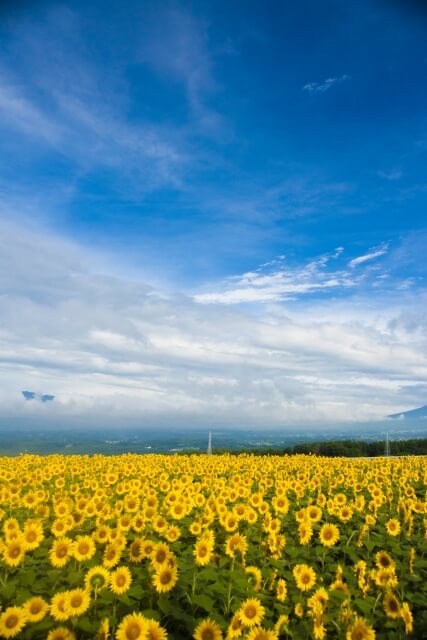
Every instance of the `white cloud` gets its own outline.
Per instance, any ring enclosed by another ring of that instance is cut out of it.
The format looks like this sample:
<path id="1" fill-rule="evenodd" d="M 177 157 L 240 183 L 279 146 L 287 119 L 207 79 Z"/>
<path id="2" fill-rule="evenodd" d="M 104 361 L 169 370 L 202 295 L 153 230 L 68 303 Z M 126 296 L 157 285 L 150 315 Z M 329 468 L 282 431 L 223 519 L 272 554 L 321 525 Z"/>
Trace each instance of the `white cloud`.
<path id="1" fill-rule="evenodd" d="M 194 296 L 197 302 L 204 303 L 234 304 L 275 301 L 284 300 L 322 291 L 328 291 L 351 288 L 356 286 L 359 280 L 348 271 L 340 268 L 329 269 L 330 262 L 338 259 L 344 251 L 343 247 L 338 247 L 334 253 L 323 255 L 303 266 L 296 266 L 287 265 L 285 257 L 281 256 L 273 261 L 266 263 L 254 271 L 231 277 L 217 285 L 217 290 L 199 293 Z"/>
<path id="2" fill-rule="evenodd" d="M 323 93 L 327 91 L 337 84 L 341 83 L 351 78 L 346 74 L 343 75 L 338 77 L 332 77 L 328 78 L 321 82 L 313 82 L 305 84 L 302 89 L 310 94 L 314 94 Z"/>
<path id="3" fill-rule="evenodd" d="M 402 177 L 403 173 L 400 169 L 395 169 L 388 171 L 384 171 L 380 170 L 378 171 L 378 175 L 382 178 L 389 181 L 396 181 L 400 179 Z"/>
<path id="4" fill-rule="evenodd" d="M 279 304 L 267 300 L 256 313 L 240 307 L 200 303 L 182 294 L 157 295 L 151 286 L 96 272 L 92 256 L 53 234 L 32 232 L 3 223 L 0 230 L 0 287 L 2 318 L 0 337 L 0 420 L 10 416 L 58 423 L 74 420 L 76 424 L 132 421 L 139 424 L 202 424 L 277 426 L 383 417 L 405 406 L 421 405 L 427 389 L 427 335 L 424 318 L 425 300 L 406 291 L 400 293 L 406 300 L 359 298 Z M 293 271 L 294 288 L 339 287 L 322 274 L 325 267 L 336 262 L 342 252 L 338 250 Z M 250 290 L 292 290 L 286 275 L 257 272 L 246 273 L 241 279 Z M 42 390 L 57 397 L 49 406 L 25 402 L 21 395 L 22 389 Z M 345 274 L 333 277 L 345 281 Z"/>
<path id="5" fill-rule="evenodd" d="M 364 263 L 375 259 L 381 256 L 386 254 L 388 250 L 388 246 L 389 245 L 385 244 L 380 247 L 371 251 L 368 253 L 357 257 L 349 261 L 349 266 L 353 268 L 359 265 Z"/>

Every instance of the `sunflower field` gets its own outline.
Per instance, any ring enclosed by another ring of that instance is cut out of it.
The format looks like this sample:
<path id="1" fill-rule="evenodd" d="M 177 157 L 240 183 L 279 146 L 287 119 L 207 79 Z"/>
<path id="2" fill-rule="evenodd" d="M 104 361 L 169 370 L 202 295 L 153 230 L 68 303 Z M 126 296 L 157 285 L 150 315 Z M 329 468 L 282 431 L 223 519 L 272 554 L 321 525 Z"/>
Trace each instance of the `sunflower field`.
<path id="1" fill-rule="evenodd" d="M 27 640 L 165 640 L 215 640 L 239 638 L 250 640 L 275 640 L 280 638 L 365 640 L 427 637 L 425 457 L 351 459 L 308 456 L 198 455 L 127 455 L 115 456 L 24 456 L 0 459 L 0 637 Z"/>

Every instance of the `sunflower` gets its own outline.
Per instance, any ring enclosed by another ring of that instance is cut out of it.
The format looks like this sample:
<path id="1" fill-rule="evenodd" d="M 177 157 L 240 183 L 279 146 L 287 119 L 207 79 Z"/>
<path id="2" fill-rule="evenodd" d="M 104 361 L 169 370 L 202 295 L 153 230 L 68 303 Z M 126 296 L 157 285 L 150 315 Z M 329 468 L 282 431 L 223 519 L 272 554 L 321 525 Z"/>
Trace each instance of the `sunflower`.
<path id="1" fill-rule="evenodd" d="M 100 526 L 95 530 L 93 535 L 93 539 L 100 544 L 105 544 L 109 541 L 111 530 L 107 525 L 104 525 Z"/>
<path id="2" fill-rule="evenodd" d="M 381 569 L 373 573 L 373 577 L 376 585 L 383 588 L 390 589 L 396 587 L 398 582 L 397 577 L 394 570 L 388 569 Z"/>
<path id="3" fill-rule="evenodd" d="M 135 538 L 129 547 L 128 552 L 129 561 L 133 563 L 139 563 L 145 556 L 142 547 L 142 538 Z"/>
<path id="4" fill-rule="evenodd" d="M 376 634 L 374 630 L 364 619 L 356 617 L 356 619 L 349 629 L 346 634 L 346 640 L 375 640 Z"/>
<path id="5" fill-rule="evenodd" d="M 96 636 L 96 640 L 108 640 L 110 636 L 109 618 L 107 617 L 102 620 Z"/>
<path id="6" fill-rule="evenodd" d="M 391 592 L 387 592 L 385 596 L 383 601 L 384 607 L 387 617 L 393 619 L 398 619 L 401 615 L 401 609 L 400 604 L 396 596 Z"/>
<path id="7" fill-rule="evenodd" d="M 71 632 L 68 628 L 60 626 L 50 631 L 47 637 L 47 640 L 75 640 L 75 636 L 73 632 Z"/>
<path id="8" fill-rule="evenodd" d="M 293 573 L 298 589 L 302 591 L 307 591 L 311 589 L 314 585 L 317 579 L 315 571 L 307 565 L 303 564 L 298 564 L 293 568 Z"/>
<path id="9" fill-rule="evenodd" d="M 401 528 L 400 521 L 395 518 L 390 518 L 386 524 L 386 528 L 387 532 L 389 535 L 394 537 L 398 535 L 399 535 Z"/>
<path id="10" fill-rule="evenodd" d="M 141 541 L 141 552 L 143 553 L 143 557 L 150 557 L 156 545 L 156 543 L 149 539 L 144 539 L 142 540 Z"/>
<path id="11" fill-rule="evenodd" d="M 327 523 L 321 527 L 319 534 L 319 538 L 322 545 L 328 547 L 332 546 L 336 544 L 339 538 L 340 533 L 338 528 L 335 524 Z"/>
<path id="12" fill-rule="evenodd" d="M 168 545 L 164 543 L 157 543 L 154 547 L 150 556 L 151 563 L 152 567 L 156 570 L 164 564 L 168 557 L 170 553 L 170 549 Z"/>
<path id="13" fill-rule="evenodd" d="M 342 507 L 338 515 L 339 519 L 344 522 L 347 522 L 351 520 L 353 516 L 353 509 L 347 505 Z"/>
<path id="14" fill-rule="evenodd" d="M 193 636 L 192 636 L 194 640 L 222 640 L 223 636 L 220 628 L 217 623 L 216 623 L 209 618 L 199 623 L 194 632 Z"/>
<path id="15" fill-rule="evenodd" d="M 10 638 L 16 636 L 23 628 L 27 620 L 25 612 L 22 607 L 10 606 L 0 616 L 0 636 L 4 638 Z"/>
<path id="16" fill-rule="evenodd" d="M 116 542 L 108 543 L 105 548 L 103 556 L 103 566 L 107 568 L 111 568 L 117 565 L 122 555 L 122 545 Z"/>
<path id="17" fill-rule="evenodd" d="M 42 523 L 35 521 L 29 522 L 25 525 L 23 533 L 23 540 L 26 550 L 33 550 L 37 548 L 40 544 L 44 537 Z"/>
<path id="18" fill-rule="evenodd" d="M 25 547 L 20 534 L 19 539 L 11 541 L 5 544 L 4 548 L 2 553 L 4 561 L 8 566 L 12 567 L 16 567 L 21 563 L 24 558 L 25 554 Z"/>
<path id="19" fill-rule="evenodd" d="M 53 523 L 51 527 L 51 531 L 55 537 L 61 537 L 65 535 L 69 531 L 71 527 L 69 520 L 65 518 L 57 518 Z"/>
<path id="20" fill-rule="evenodd" d="M 299 538 L 299 542 L 301 545 L 305 545 L 309 543 L 312 537 L 313 533 L 311 522 L 306 520 L 304 520 L 299 523 L 298 530 Z"/>
<path id="21" fill-rule="evenodd" d="M 258 599 L 247 599 L 242 605 L 239 610 L 238 614 L 242 623 L 246 627 L 251 627 L 260 624 L 265 614 L 265 610 L 261 603 Z"/>
<path id="22" fill-rule="evenodd" d="M 213 552 L 212 546 L 209 542 L 202 538 L 201 538 L 195 544 L 193 553 L 195 557 L 195 561 L 196 565 L 201 566 L 206 566 L 211 561 Z"/>
<path id="23" fill-rule="evenodd" d="M 173 589 L 177 581 L 178 573 L 176 567 L 171 567 L 166 564 L 158 569 L 155 573 L 152 579 L 152 582 L 157 592 L 162 593 L 168 592 Z"/>
<path id="24" fill-rule="evenodd" d="M 6 536 L 8 532 L 16 531 L 20 531 L 20 527 L 19 523 L 17 519 L 13 517 L 10 517 L 4 522 L 3 527 L 3 531 Z"/>
<path id="25" fill-rule="evenodd" d="M 25 614 L 28 622 L 35 623 L 41 621 L 49 611 L 49 606 L 47 602 L 41 597 L 35 596 L 26 601 L 22 607 Z"/>
<path id="26" fill-rule="evenodd" d="M 132 523 L 132 528 L 134 532 L 140 533 L 143 531 L 145 524 L 145 518 L 144 516 L 140 511 L 133 516 Z"/>
<path id="27" fill-rule="evenodd" d="M 73 542 L 70 538 L 66 537 L 56 539 L 53 543 L 49 553 L 49 557 L 51 565 L 55 568 L 62 568 L 70 559 L 72 550 Z"/>
<path id="28" fill-rule="evenodd" d="M 126 566 L 122 566 L 117 569 L 111 573 L 110 580 L 110 587 L 111 591 L 117 595 L 121 595 L 125 593 L 129 589 L 132 582 L 132 576 L 130 570 Z"/>
<path id="29" fill-rule="evenodd" d="M 254 627 L 246 637 L 246 640 L 278 640 L 278 636 L 276 631 L 270 630 L 265 629 L 261 627 Z"/>
<path id="30" fill-rule="evenodd" d="M 200 522 L 199 521 L 195 521 L 190 525 L 189 529 L 190 533 L 196 536 L 200 535 L 200 534 L 202 531 L 202 526 Z"/>
<path id="31" fill-rule="evenodd" d="M 278 635 L 280 635 L 283 626 L 287 626 L 289 622 L 289 618 L 287 614 L 284 614 L 280 615 L 276 623 L 275 624 L 275 630 Z"/>
<path id="32" fill-rule="evenodd" d="M 233 615 L 233 616 L 229 625 L 227 629 L 227 634 L 226 636 L 227 640 L 231 640 L 235 638 L 239 638 L 242 634 L 244 629 L 242 622 L 239 616 L 238 612 Z"/>
<path id="33" fill-rule="evenodd" d="M 246 554 L 248 546 L 246 537 L 240 534 L 236 533 L 228 537 L 225 548 L 225 553 L 230 557 L 235 558 L 236 552 L 240 553 L 243 558 Z"/>
<path id="34" fill-rule="evenodd" d="M 110 573 L 104 566 L 98 565 L 89 569 L 85 576 L 85 587 L 88 591 L 92 589 L 96 592 L 103 588 L 107 587 L 110 582 Z"/>
<path id="35" fill-rule="evenodd" d="M 272 501 L 272 505 L 276 513 L 279 513 L 283 515 L 287 513 L 289 509 L 289 502 L 288 498 L 284 495 L 279 495 L 281 496 L 275 496 Z"/>
<path id="36" fill-rule="evenodd" d="M 308 600 L 308 606 L 313 610 L 320 608 L 322 611 L 326 607 L 329 597 L 328 593 L 324 587 L 319 587 L 315 592 Z"/>
<path id="37" fill-rule="evenodd" d="M 178 540 L 181 536 L 181 532 L 180 528 L 174 525 L 173 526 L 169 526 L 167 530 L 165 531 L 165 535 L 166 539 L 170 542 L 174 542 Z"/>
<path id="38" fill-rule="evenodd" d="M 313 636 L 314 640 L 323 640 L 326 636 L 326 629 L 323 623 L 323 619 L 321 616 L 315 618 L 313 626 Z"/>
<path id="39" fill-rule="evenodd" d="M 147 630 L 148 626 L 146 618 L 141 613 L 133 613 L 125 616 L 119 625 L 116 634 L 116 640 L 146 640 L 147 636 Z"/>
<path id="40" fill-rule="evenodd" d="M 312 505 L 306 509 L 306 514 L 311 523 L 315 523 L 319 522 L 322 516 L 322 509 L 316 505 Z"/>
<path id="41" fill-rule="evenodd" d="M 94 541 L 91 536 L 86 535 L 84 536 L 78 536 L 74 542 L 72 550 L 74 558 L 78 561 L 81 562 L 89 560 L 94 556 L 96 550 L 96 546 Z"/>
<path id="42" fill-rule="evenodd" d="M 147 619 L 147 629 L 146 636 L 147 640 L 167 640 L 168 636 L 164 628 L 155 620 L 151 619 Z"/>
<path id="43" fill-rule="evenodd" d="M 53 596 L 50 603 L 50 613 L 53 618 L 59 622 L 64 621 L 69 619 L 69 615 L 66 609 L 67 592 L 61 592 L 63 593 L 58 593 Z"/>
<path id="44" fill-rule="evenodd" d="M 375 562 L 378 569 L 394 571 L 395 565 L 390 555 L 386 551 L 382 550 L 375 554 Z"/>
<path id="45" fill-rule="evenodd" d="M 276 590 L 276 597 L 278 601 L 283 603 L 286 599 L 287 595 L 287 588 L 286 581 L 283 579 L 279 579 L 277 583 Z"/>
<path id="46" fill-rule="evenodd" d="M 262 576 L 261 571 L 258 567 L 254 566 L 245 566 L 245 572 L 251 577 L 249 582 L 252 586 L 252 590 L 256 592 L 260 590 L 262 581 Z"/>
<path id="47" fill-rule="evenodd" d="M 90 596 L 88 592 L 82 589 L 77 588 L 66 593 L 65 608 L 66 611 L 70 617 L 79 616 L 87 611 L 89 607 L 90 603 Z"/>
<path id="48" fill-rule="evenodd" d="M 405 633 L 408 634 L 412 632 L 413 630 L 413 616 L 411 611 L 407 602 L 402 603 L 401 612 L 401 616 L 404 622 L 405 626 Z"/>

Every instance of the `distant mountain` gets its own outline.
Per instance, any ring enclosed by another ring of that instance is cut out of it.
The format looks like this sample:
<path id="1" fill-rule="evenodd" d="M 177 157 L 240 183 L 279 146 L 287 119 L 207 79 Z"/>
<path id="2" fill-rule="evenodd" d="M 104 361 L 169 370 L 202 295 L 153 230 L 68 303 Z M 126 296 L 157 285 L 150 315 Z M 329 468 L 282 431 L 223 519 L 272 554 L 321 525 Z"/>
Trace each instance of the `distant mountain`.
<path id="1" fill-rule="evenodd" d="M 46 394 L 42 394 L 35 392 L 26 390 L 22 390 L 22 394 L 27 401 L 32 400 L 37 400 L 44 403 L 50 401 L 54 400 L 55 396 L 53 395 Z"/>
<path id="2" fill-rule="evenodd" d="M 389 415 L 386 417 L 394 419 L 403 419 L 401 418 L 408 419 L 427 418 L 427 405 L 418 408 Z"/>

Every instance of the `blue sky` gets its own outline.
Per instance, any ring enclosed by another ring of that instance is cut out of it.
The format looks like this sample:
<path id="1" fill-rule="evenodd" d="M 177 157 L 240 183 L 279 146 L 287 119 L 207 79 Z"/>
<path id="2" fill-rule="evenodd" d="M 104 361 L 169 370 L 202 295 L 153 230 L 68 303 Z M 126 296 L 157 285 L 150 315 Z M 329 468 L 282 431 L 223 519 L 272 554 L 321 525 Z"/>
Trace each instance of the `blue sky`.
<path id="1" fill-rule="evenodd" d="M 251 423 L 272 426 L 311 420 L 322 422 L 380 418 L 387 413 L 427 403 L 427 343 L 425 313 L 427 167 L 427 15 L 421 3 L 366 1 L 354 3 L 302 1 L 298 3 L 256 2 L 141 2 L 83 3 L 20 2 L 2 4 L 0 25 L 0 292 L 3 308 L 0 329 L 0 416 L 55 417 L 75 412 L 76 420 L 101 419 L 106 415 L 166 424 L 179 420 L 194 425 L 216 420 L 222 424 Z M 22 388 L 56 395 L 55 401 L 42 407 L 22 402 Z"/>

